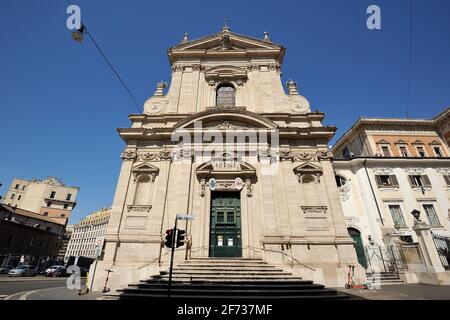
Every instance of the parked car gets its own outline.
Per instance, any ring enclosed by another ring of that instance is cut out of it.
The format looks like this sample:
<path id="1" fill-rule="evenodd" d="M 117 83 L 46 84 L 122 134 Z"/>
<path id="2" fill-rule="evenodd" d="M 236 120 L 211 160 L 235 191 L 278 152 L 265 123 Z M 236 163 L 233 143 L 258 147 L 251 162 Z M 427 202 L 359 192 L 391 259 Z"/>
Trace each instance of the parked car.
<path id="1" fill-rule="evenodd" d="M 67 271 L 65 267 L 60 265 L 54 265 L 47 269 L 45 275 L 47 277 L 63 277 L 67 275 Z"/>
<path id="2" fill-rule="evenodd" d="M 10 270 L 11 271 L 14 267 L 12 266 L 4 266 L 0 267 L 0 274 L 8 274 Z"/>
<path id="3" fill-rule="evenodd" d="M 30 276 L 36 276 L 37 272 L 37 270 L 36 266 L 28 265 L 21 265 L 9 271 L 8 276 L 11 277 Z"/>

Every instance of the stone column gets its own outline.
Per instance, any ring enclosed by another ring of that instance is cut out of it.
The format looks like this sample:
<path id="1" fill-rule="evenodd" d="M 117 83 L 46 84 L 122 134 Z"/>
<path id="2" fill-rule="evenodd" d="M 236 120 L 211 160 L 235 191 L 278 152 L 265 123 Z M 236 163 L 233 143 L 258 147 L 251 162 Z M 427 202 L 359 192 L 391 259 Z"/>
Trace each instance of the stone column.
<path id="1" fill-rule="evenodd" d="M 441 262 L 430 231 L 430 226 L 424 222 L 416 220 L 412 228 L 416 233 L 418 237 L 419 246 L 421 250 L 424 257 L 424 261 L 428 272 L 445 272 Z"/>

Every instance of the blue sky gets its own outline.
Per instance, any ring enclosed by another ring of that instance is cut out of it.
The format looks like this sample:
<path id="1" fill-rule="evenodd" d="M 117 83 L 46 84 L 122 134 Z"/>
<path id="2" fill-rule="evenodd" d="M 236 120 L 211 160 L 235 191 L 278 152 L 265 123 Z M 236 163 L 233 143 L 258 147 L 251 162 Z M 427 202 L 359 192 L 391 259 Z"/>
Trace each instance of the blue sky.
<path id="1" fill-rule="evenodd" d="M 326 112 L 326 123 L 338 126 L 337 138 L 360 116 L 404 117 L 406 112 L 409 56 L 410 0 L 370 0 L 220 1 L 117 1 L 81 0 L 71 2 L 81 6 L 82 19 L 133 92 L 140 105 L 153 94 L 157 81 L 170 81 L 170 69 L 165 49 L 178 43 L 187 31 L 191 39 L 218 32 L 225 16 L 229 18 L 232 31 L 262 38 L 264 31 L 268 31 L 273 41 L 287 47 L 283 68 L 283 82 L 291 77 L 298 82 L 300 92 L 310 100 L 312 109 Z M 57 176 L 67 184 L 80 186 L 77 206 L 69 222 L 76 222 L 92 211 L 111 204 L 120 168 L 120 153 L 124 146 L 115 129 L 129 125 L 128 114 L 137 111 L 129 97 L 88 39 L 81 44 L 73 41 L 65 24 L 68 2 L 64 0 L 47 0 L 37 1 L 3 0 L 0 15 L 0 95 L 2 148 L 0 159 L 0 194 L 4 194 L 13 177 L 38 178 Z M 450 104 L 450 18 L 450 0 L 414 0 L 411 87 L 409 115 L 415 118 L 431 118 Z M 382 30 L 370 31 L 366 28 L 366 8 L 371 4 L 380 5 L 382 12 Z"/>

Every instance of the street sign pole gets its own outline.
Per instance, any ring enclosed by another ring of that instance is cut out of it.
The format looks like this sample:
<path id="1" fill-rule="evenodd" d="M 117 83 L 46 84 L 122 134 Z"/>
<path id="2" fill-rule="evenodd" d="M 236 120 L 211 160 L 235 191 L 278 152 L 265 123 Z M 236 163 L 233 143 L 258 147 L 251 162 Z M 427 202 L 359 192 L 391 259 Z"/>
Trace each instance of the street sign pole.
<path id="1" fill-rule="evenodd" d="M 177 227 L 177 217 L 176 215 L 172 238 L 171 259 L 169 271 L 169 275 L 168 292 L 168 298 L 170 298 L 171 290 L 172 274 L 173 268 L 173 264 L 175 248 L 176 244 L 175 242 L 177 238 L 176 239 Z"/>

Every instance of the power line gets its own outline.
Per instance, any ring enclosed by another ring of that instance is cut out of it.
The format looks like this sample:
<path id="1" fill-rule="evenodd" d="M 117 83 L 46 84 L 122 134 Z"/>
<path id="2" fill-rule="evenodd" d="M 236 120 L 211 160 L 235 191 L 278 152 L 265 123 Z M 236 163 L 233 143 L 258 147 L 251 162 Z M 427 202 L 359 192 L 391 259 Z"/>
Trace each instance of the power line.
<path id="1" fill-rule="evenodd" d="M 109 60 L 105 55 L 98 44 L 97 43 L 92 35 L 88 30 L 86 26 L 87 25 L 82 24 L 82 28 L 84 28 L 85 32 L 89 37 L 92 41 L 102 57 L 111 69 L 123 86 L 125 88 L 136 107 L 139 113 L 141 110 L 138 105 L 134 96 L 129 88 L 124 81 L 120 76 L 113 66 L 111 62 Z"/>

